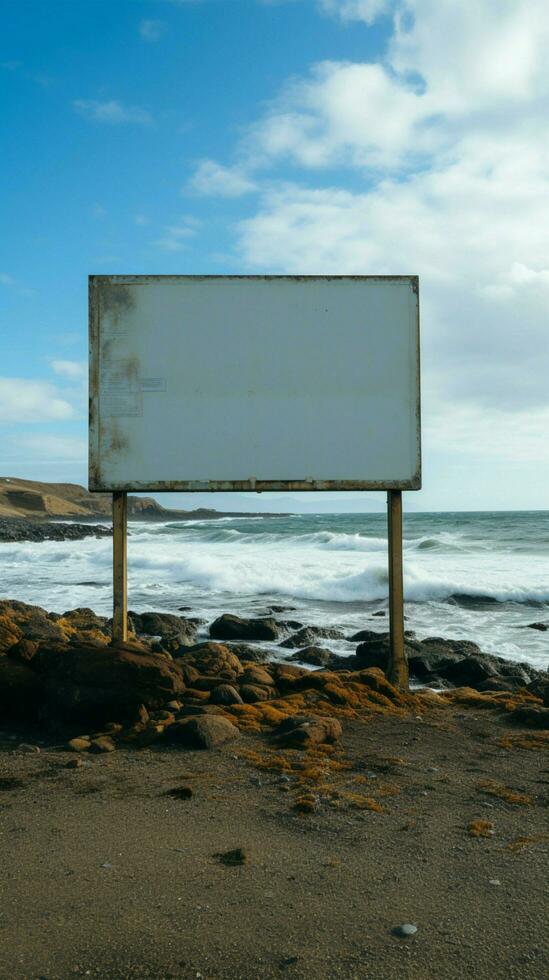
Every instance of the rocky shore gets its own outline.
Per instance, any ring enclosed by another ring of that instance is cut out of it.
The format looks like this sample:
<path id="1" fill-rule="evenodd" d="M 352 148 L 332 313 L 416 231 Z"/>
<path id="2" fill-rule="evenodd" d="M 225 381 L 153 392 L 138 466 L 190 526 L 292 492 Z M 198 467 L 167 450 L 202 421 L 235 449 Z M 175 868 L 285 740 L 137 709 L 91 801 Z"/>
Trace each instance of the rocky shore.
<path id="1" fill-rule="evenodd" d="M 38 542 L 49 540 L 61 541 L 68 540 L 79 540 L 91 536 L 98 538 L 112 536 L 112 528 L 93 523 L 64 523 L 60 521 L 50 521 L 20 518 L 0 518 L 0 543 L 31 541 Z"/>
<path id="2" fill-rule="evenodd" d="M 13 600 L 0 602 L 0 709 L 4 715 L 61 731 L 74 729 L 79 738 L 69 746 L 77 750 L 111 751 L 119 742 L 145 745 L 160 740 L 191 747 L 212 747 L 250 731 L 271 734 L 279 745 L 335 744 L 341 736 L 341 720 L 379 711 L 424 712 L 434 705 L 463 703 L 505 712 L 508 719 L 542 730 L 549 726 L 548 675 L 524 663 L 514 663 L 481 652 L 474 643 L 431 638 L 419 642 L 408 634 L 407 649 L 411 673 L 417 684 L 409 694 L 396 690 L 385 677 L 389 645 L 388 634 L 364 630 L 348 638 L 351 653 L 346 658 L 333 655 L 327 645 L 339 631 L 308 626 L 272 615 L 248 620 L 225 613 L 208 626 L 209 637 L 197 643 L 197 633 L 206 625 L 198 618 L 158 612 L 129 613 L 130 637 L 124 646 L 111 645 L 111 621 L 84 607 L 57 614 Z M 276 640 L 286 659 L 269 660 L 269 652 L 252 641 Z"/>

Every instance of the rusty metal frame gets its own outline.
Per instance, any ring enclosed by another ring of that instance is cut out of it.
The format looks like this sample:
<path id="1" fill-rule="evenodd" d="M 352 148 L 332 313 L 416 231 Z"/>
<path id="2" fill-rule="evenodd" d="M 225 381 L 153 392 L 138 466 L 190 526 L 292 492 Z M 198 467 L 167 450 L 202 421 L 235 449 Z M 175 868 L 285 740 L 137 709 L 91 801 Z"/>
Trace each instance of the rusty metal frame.
<path id="1" fill-rule="evenodd" d="M 419 308 L 419 281 L 417 276 L 409 275 L 366 276 L 242 275 L 91 275 L 89 282 L 89 491 L 94 492 L 258 492 L 278 491 L 289 492 L 417 490 L 421 489 L 421 414 Z M 417 298 L 416 342 L 417 346 L 417 388 L 416 417 L 418 421 L 416 453 L 417 467 L 411 479 L 400 481 L 344 480 L 256 480 L 252 479 L 195 481 L 181 480 L 123 483 L 104 483 L 101 474 L 99 454 L 99 436 L 100 420 L 98 414 L 100 322 L 100 290 L 106 286 L 145 285 L 153 281 L 177 282 L 182 280 L 192 281 L 235 280 L 346 281 L 394 281 L 408 283 Z"/>

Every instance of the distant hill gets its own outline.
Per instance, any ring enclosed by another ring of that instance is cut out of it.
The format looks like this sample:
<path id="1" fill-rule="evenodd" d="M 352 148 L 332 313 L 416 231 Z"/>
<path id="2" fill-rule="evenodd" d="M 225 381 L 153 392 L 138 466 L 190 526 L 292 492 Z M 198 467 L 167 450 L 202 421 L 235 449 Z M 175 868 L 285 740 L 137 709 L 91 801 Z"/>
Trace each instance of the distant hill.
<path id="1" fill-rule="evenodd" d="M 87 519 L 110 518 L 112 505 L 111 494 L 105 493 L 91 493 L 84 487 L 76 484 L 40 482 L 20 479 L 16 477 L 0 477 L 0 517 L 75 519 Z M 189 511 L 168 509 L 164 507 L 151 497 L 135 497 L 128 495 L 128 518 L 136 520 L 176 520 L 203 519 L 230 516 L 249 516 L 248 512 L 220 512 L 213 509 L 201 508 Z M 252 516 L 282 516 L 261 514 Z"/>

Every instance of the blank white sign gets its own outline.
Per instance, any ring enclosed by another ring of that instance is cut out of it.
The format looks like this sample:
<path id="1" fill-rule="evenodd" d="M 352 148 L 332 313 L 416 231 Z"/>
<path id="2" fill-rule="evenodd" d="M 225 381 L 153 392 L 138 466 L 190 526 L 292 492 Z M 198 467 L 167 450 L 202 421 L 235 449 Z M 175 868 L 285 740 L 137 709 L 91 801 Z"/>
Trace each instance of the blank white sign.
<path id="1" fill-rule="evenodd" d="M 90 490 L 301 490 L 418 489 L 420 484 L 419 343 L 418 282 L 416 277 L 168 276 L 90 276 Z"/>

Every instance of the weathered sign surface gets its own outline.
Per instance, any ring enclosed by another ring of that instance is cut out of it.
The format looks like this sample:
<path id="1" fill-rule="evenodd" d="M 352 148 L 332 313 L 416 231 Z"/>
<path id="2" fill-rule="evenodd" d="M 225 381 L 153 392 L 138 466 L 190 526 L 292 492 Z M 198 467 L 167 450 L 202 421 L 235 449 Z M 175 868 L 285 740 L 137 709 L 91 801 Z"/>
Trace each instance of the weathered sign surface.
<path id="1" fill-rule="evenodd" d="M 301 490 L 420 489 L 419 342 L 418 279 L 413 276 L 317 277 L 279 276 L 91 276 L 90 281 L 90 489 L 98 491 L 187 490 Z"/>

